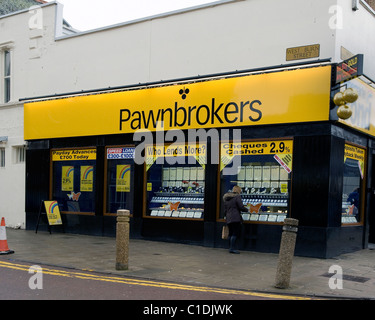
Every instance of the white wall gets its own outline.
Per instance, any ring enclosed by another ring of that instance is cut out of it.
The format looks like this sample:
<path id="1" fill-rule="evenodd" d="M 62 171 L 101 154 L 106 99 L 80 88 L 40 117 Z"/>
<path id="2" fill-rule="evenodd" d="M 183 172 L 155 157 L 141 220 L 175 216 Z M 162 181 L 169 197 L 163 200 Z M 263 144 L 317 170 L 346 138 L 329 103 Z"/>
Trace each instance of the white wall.
<path id="1" fill-rule="evenodd" d="M 351 8 L 352 0 L 287 0 L 283 1 L 267 0 L 241 0 L 230 3 L 120 26 L 98 30 L 55 40 L 55 18 L 57 5 L 53 4 L 42 6 L 43 30 L 30 30 L 29 23 L 34 14 L 26 12 L 0 19 L 0 46 L 3 41 L 13 40 L 15 44 L 13 55 L 14 66 L 13 99 L 117 86 L 201 75 L 286 64 L 286 48 L 320 43 L 320 59 L 331 58 L 336 62 L 340 61 L 340 47 L 343 46 L 352 52 L 365 54 L 365 71 L 375 78 L 375 64 L 370 57 L 375 55 L 375 17 L 360 5 L 360 10 L 353 12 Z M 329 9 L 335 6 L 342 7 L 344 26 L 336 29 L 329 26 L 334 14 Z M 302 63 L 309 60 L 296 60 Z"/>
<path id="2" fill-rule="evenodd" d="M 320 59 L 334 57 L 334 33 L 328 26 L 329 13 L 328 6 L 336 0 L 287 0 L 283 1 L 265 0 L 243 0 L 207 8 L 126 25 L 53 41 L 54 21 L 54 6 L 43 6 L 43 17 L 44 23 L 43 38 L 38 40 L 42 54 L 40 58 L 27 61 L 27 77 L 20 79 L 19 85 L 22 90 L 22 97 L 29 97 L 123 85 L 193 76 L 284 64 L 286 63 L 286 48 L 319 43 L 321 47 Z M 33 83 L 35 79 L 33 75 L 38 75 L 37 86 Z"/>
<path id="3" fill-rule="evenodd" d="M 342 10 L 343 15 L 341 28 L 337 29 L 336 43 L 335 45 L 337 49 L 336 51 L 335 60 L 340 62 L 340 47 L 342 46 L 354 54 L 364 54 L 364 73 L 371 78 L 375 80 L 375 11 L 368 10 L 362 3 L 362 2 L 358 0 L 358 11 L 351 10 L 352 0 L 338 0 L 338 5 Z"/>
<path id="4" fill-rule="evenodd" d="M 0 217 L 4 217 L 7 226 L 18 227 L 25 228 L 25 163 L 16 163 L 14 147 L 24 145 L 23 134 L 23 104 L 13 104 L 7 107 L 0 106 L 0 136 L 7 136 L 9 141 L 0 143 L 0 148 L 5 148 L 5 167 L 0 167 Z"/>

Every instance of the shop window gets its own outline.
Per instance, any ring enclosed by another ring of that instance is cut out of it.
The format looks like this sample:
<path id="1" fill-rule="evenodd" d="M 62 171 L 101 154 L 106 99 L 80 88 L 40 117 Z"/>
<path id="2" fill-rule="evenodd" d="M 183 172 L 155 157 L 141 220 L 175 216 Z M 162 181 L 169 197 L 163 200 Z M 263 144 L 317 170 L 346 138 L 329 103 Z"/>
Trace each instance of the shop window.
<path id="1" fill-rule="evenodd" d="M 365 158 L 366 151 L 362 148 L 349 144 L 345 144 L 344 168 L 343 181 L 342 206 L 342 215 L 341 220 L 342 224 L 356 224 L 361 223 L 363 208 L 364 186 Z"/>
<path id="2" fill-rule="evenodd" d="M 85 148 L 83 149 L 68 149 L 52 150 L 52 183 L 51 198 L 59 202 L 60 211 L 72 213 L 95 213 L 95 191 L 96 169 L 96 149 L 92 148 Z"/>
<path id="3" fill-rule="evenodd" d="M 107 167 L 106 185 L 105 210 L 104 212 L 108 214 L 116 214 L 118 209 L 128 209 L 132 215 L 133 211 L 134 187 L 134 147 L 125 147 L 111 147 L 106 149 Z"/>
<path id="4" fill-rule="evenodd" d="M 219 219 L 225 219 L 224 207 L 222 201 L 224 194 L 231 191 L 234 186 L 238 186 L 243 190 L 241 195 L 244 205 L 249 209 L 249 213 L 242 213 L 244 222 L 263 223 L 282 223 L 289 214 L 289 207 L 293 150 L 293 140 L 279 140 L 265 141 L 243 141 L 239 143 L 234 142 L 221 144 L 220 185 L 220 199 L 221 207 L 219 215 Z"/>
<path id="5" fill-rule="evenodd" d="M 205 154 L 205 146 L 170 145 L 168 146 L 150 146 L 146 147 L 146 201 L 145 216 L 150 217 L 160 217 L 190 219 L 198 220 L 203 219 L 204 213 L 205 168 L 206 155 Z"/>

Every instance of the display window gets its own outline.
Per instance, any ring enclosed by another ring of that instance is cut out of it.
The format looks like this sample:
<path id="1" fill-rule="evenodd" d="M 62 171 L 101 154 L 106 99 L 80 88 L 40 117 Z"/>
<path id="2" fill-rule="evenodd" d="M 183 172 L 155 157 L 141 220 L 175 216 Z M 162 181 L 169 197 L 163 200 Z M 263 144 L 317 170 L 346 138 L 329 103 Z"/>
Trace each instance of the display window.
<path id="1" fill-rule="evenodd" d="M 51 199 L 55 200 L 59 203 L 60 211 L 68 213 L 89 213 L 94 214 L 95 210 L 95 192 L 96 170 L 96 148 L 83 148 L 81 149 L 60 149 L 52 150 L 51 154 L 52 163 L 51 167 L 52 173 L 51 175 L 52 179 L 50 194 Z"/>
<path id="2" fill-rule="evenodd" d="M 293 149 L 293 140 L 289 139 L 281 140 L 245 141 L 239 142 L 221 143 L 220 184 L 220 206 L 219 219 L 225 219 L 225 215 L 223 203 L 223 195 L 228 192 L 231 192 L 233 187 L 237 185 L 243 190 L 241 196 L 244 204 L 250 211 L 242 214 L 244 222 L 263 223 L 282 223 L 289 214 L 289 207 L 292 167 Z"/>
<path id="3" fill-rule="evenodd" d="M 146 206 L 144 212 L 144 217 L 159 217 L 201 220 L 204 216 L 204 199 L 205 181 L 206 145 L 198 145 L 173 144 L 166 146 L 159 146 L 155 145 L 146 147 L 146 163 L 145 167 L 146 173 L 145 191 L 146 197 Z"/>
<path id="4" fill-rule="evenodd" d="M 117 210 L 122 209 L 128 209 L 132 215 L 133 211 L 134 191 L 134 153 L 135 149 L 134 146 L 119 146 L 117 147 L 106 147 L 106 172 L 105 183 L 106 187 L 105 196 L 105 214 L 117 214 Z"/>
<path id="5" fill-rule="evenodd" d="M 366 149 L 350 144 L 345 144 L 343 183 L 342 204 L 342 210 L 341 221 L 343 225 L 358 224 L 362 222 L 363 218 L 363 209 L 365 182 L 366 153 Z"/>

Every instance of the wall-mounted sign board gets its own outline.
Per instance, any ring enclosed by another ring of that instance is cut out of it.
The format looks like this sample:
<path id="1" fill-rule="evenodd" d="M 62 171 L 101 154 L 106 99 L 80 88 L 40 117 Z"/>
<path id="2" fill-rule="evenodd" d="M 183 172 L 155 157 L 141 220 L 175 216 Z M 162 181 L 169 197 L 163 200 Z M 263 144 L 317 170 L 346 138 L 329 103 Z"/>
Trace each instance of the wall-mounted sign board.
<path id="1" fill-rule="evenodd" d="M 335 70 L 335 80 L 336 84 L 338 84 L 356 77 L 363 75 L 363 54 L 359 54 L 357 55 L 352 57 L 337 64 Z"/>
<path id="2" fill-rule="evenodd" d="M 286 50 L 286 61 L 290 61 L 297 60 L 315 58 L 320 56 L 320 44 L 312 44 L 314 45 L 309 45 L 296 47 L 288 48 Z"/>

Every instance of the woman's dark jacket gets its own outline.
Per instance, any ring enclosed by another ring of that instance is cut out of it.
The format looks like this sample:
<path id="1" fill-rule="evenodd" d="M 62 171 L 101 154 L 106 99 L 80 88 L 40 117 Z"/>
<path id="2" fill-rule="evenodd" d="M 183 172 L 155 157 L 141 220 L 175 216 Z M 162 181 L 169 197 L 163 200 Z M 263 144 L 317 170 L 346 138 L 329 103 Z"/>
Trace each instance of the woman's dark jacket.
<path id="1" fill-rule="evenodd" d="M 243 220 L 241 215 L 241 211 L 246 212 L 248 212 L 248 210 L 243 204 L 241 197 L 238 193 L 229 192 L 225 194 L 224 194 L 223 198 L 224 202 L 224 207 L 226 218 L 226 222 L 227 224 L 235 222 L 242 222 Z"/>

